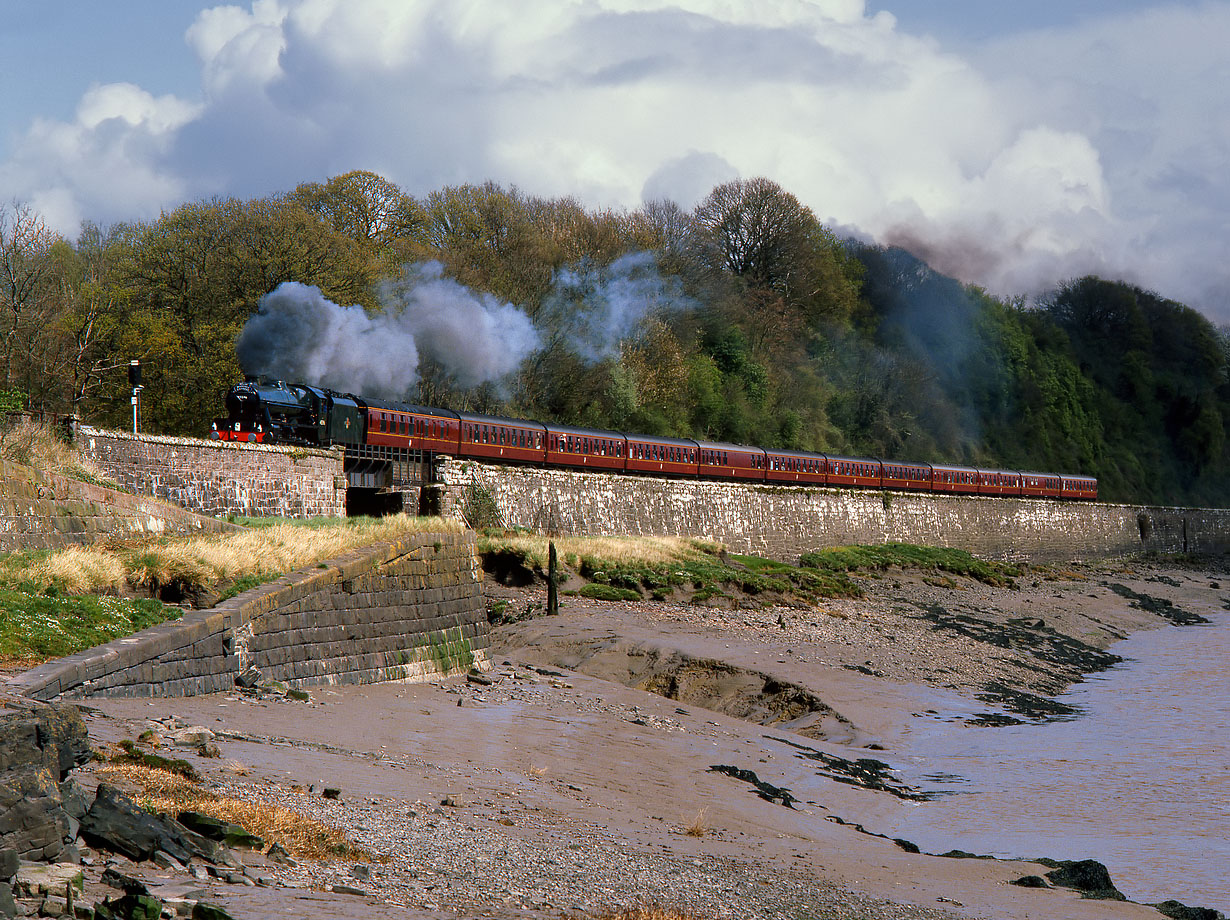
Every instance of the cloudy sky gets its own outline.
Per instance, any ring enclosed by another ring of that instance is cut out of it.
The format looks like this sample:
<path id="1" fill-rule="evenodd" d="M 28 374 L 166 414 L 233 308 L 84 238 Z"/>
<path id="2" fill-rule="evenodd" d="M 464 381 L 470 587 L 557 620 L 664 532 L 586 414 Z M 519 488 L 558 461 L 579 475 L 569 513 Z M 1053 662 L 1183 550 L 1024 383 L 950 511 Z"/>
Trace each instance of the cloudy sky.
<path id="1" fill-rule="evenodd" d="M 1133 281 L 1230 323 L 1230 0 L 865 0 L 244 0 L 233 6 L 186 0 L 0 0 L 6 43 L 0 62 L 0 198 L 30 203 L 60 232 L 73 237 L 83 218 L 102 223 L 151 217 L 188 199 L 271 194 L 353 169 L 372 169 L 418 195 L 447 184 L 492 179 L 536 194 L 576 196 L 590 206 L 636 207 L 648 199 L 670 197 L 689 207 L 720 181 L 763 174 L 786 186 L 835 229 L 912 249 L 943 271 L 1004 294 L 1029 293 L 1089 272 Z"/>

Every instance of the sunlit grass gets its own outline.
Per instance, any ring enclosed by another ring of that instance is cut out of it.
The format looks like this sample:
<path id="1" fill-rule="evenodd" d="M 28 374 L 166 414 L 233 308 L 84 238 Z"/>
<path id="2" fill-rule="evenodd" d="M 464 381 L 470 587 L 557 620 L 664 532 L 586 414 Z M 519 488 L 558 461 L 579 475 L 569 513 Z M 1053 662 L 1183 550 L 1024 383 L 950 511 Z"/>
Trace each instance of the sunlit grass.
<path id="1" fill-rule="evenodd" d="M 153 593 L 161 586 L 174 585 L 188 592 L 215 587 L 221 594 L 238 581 L 253 585 L 372 544 L 391 541 L 418 532 L 457 532 L 462 525 L 441 519 L 395 515 L 381 518 L 333 519 L 326 523 L 277 521 L 233 533 L 152 538 L 68 548 L 50 553 L 13 554 L 0 560 L 0 584 L 14 586 L 25 582 L 41 590 L 53 589 L 69 595 L 122 593 L 130 591 Z"/>
<path id="2" fill-rule="evenodd" d="M 313 859 L 371 859 L 370 853 L 347 838 L 345 834 L 317 820 L 303 816 L 292 809 L 277 805 L 251 802 L 210 792 L 199 783 L 173 772 L 130 763 L 112 763 L 99 768 L 98 773 L 120 786 L 135 790 L 139 804 L 155 812 L 165 812 L 173 815 L 186 811 L 198 812 L 239 826 L 262 839 L 267 846 L 277 842 L 294 857 Z"/>
<path id="3" fill-rule="evenodd" d="M 1014 586 L 1014 580 L 1029 570 L 1028 566 L 987 561 L 962 550 L 900 543 L 879 545 L 860 545 L 826 548 L 813 553 L 804 554 L 800 561 L 801 565 L 825 572 L 882 571 L 891 567 L 926 572 L 944 572 L 974 579 L 993 586 Z"/>
<path id="4" fill-rule="evenodd" d="M 545 569 L 548 562 L 548 543 L 555 543 L 558 559 L 571 568 L 579 569 L 584 561 L 596 566 L 642 565 L 657 566 L 688 559 L 696 559 L 720 554 L 725 548 L 721 543 L 694 538 L 672 537 L 596 536 L 568 536 L 550 537 L 526 533 L 491 530 L 478 534 L 478 549 L 480 553 L 492 549 L 507 549 L 523 557 L 529 565 Z"/>

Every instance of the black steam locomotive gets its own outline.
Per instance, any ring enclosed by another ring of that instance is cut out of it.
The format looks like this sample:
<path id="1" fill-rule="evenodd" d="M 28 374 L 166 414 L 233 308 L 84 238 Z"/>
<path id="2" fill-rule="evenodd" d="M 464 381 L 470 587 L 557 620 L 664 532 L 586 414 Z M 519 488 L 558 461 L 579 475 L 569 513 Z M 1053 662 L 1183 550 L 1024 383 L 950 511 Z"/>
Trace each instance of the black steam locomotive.
<path id="1" fill-rule="evenodd" d="M 1090 476 L 1002 470 L 842 456 L 563 426 L 518 419 L 464 413 L 333 392 L 324 388 L 259 378 L 236 385 L 226 394 L 227 417 L 213 421 L 211 438 L 259 443 L 344 447 L 352 485 L 381 486 L 391 479 L 386 474 L 401 456 L 441 453 L 491 462 L 533 464 L 563 468 L 781 484 L 995 496 L 1097 500 L 1097 480 Z"/>

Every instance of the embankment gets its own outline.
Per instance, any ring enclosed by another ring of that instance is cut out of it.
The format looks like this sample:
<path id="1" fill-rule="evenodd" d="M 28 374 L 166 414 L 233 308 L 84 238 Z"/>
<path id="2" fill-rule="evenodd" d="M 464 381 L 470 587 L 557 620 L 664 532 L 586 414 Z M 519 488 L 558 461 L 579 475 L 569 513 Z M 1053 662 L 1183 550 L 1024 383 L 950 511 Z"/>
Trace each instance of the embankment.
<path id="1" fill-rule="evenodd" d="M 61 548 L 70 545 L 84 545 L 108 536 L 210 532 L 233 529 L 233 525 L 193 513 L 176 505 L 43 471 L 4 459 L 0 464 L 0 552 Z"/>
<path id="2" fill-rule="evenodd" d="M 261 586 L 206 610 L 193 611 L 133 635 L 47 663 L 10 680 L 8 690 L 41 700 L 126 696 L 192 696 L 268 679 L 293 687 L 425 679 L 467 668 L 484 660 L 488 643 L 488 628 L 472 533 L 412 534 L 396 542 L 371 547 Z"/>

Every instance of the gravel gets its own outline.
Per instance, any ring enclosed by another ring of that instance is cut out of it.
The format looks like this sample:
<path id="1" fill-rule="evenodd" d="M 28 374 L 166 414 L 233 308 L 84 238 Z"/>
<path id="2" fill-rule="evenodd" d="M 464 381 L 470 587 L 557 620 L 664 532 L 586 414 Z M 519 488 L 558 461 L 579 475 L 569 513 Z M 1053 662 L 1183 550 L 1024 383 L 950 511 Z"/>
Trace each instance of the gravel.
<path id="1" fill-rule="evenodd" d="M 448 808 L 430 803 L 343 802 L 263 784 L 229 783 L 219 791 L 246 800 L 281 806 L 347 831 L 350 837 L 376 856 L 369 867 L 349 863 L 308 862 L 265 869 L 265 875 L 288 887 L 308 886 L 325 890 L 355 888 L 391 904 L 428 910 L 447 909 L 470 915 L 520 916 L 527 912 L 586 913 L 648 904 L 684 910 L 703 917 L 822 918 L 836 920 L 948 920 L 956 915 L 944 910 L 902 905 L 869 898 L 823 881 L 808 867 L 785 871 L 750 860 L 718 856 L 694 857 L 667 852 L 636 851 L 604 830 L 557 813 L 530 813 L 489 800 L 474 808 Z"/>

